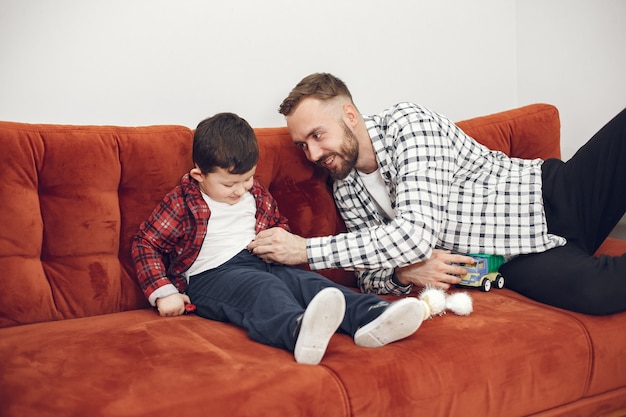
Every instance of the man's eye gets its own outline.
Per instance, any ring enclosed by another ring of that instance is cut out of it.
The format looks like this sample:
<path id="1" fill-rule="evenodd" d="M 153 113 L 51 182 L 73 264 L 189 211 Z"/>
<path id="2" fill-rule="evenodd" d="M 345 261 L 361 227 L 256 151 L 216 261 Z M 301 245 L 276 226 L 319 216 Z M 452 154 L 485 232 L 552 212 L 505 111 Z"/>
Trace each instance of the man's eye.
<path id="1" fill-rule="evenodd" d="M 306 147 L 307 147 L 305 143 L 301 142 L 302 143 L 298 143 L 295 145 L 302 149 L 306 149 Z"/>

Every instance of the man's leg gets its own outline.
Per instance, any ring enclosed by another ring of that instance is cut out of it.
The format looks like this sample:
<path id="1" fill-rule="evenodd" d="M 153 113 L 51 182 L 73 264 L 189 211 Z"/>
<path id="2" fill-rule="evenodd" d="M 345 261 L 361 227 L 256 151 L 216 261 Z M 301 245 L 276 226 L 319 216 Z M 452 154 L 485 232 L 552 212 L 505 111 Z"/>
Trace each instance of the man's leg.
<path id="1" fill-rule="evenodd" d="M 574 245 L 569 244 L 538 254 L 522 255 L 502 265 L 499 272 L 504 276 L 507 287 L 530 298 L 546 304 L 582 313 L 599 315 L 613 313 L 626 310 L 626 255 L 615 257 L 603 256 L 596 258 Z"/>
<path id="2" fill-rule="evenodd" d="M 599 130 L 571 159 L 564 163 L 556 160 L 549 160 L 544 163 L 543 172 L 543 193 L 549 232 L 568 238 L 568 242 L 581 247 L 589 254 L 593 254 L 626 212 L 626 109 Z M 626 279 L 626 269 L 623 277 Z"/>

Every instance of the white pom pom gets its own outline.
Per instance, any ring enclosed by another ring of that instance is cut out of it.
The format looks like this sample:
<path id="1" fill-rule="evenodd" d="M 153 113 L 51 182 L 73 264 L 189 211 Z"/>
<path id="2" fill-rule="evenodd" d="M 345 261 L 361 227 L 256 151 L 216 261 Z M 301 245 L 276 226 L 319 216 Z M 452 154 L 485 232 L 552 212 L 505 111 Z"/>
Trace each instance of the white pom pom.
<path id="1" fill-rule="evenodd" d="M 444 313 L 446 306 L 446 299 L 445 292 L 441 289 L 428 287 L 420 294 L 419 298 L 427 303 L 430 308 L 430 315 L 439 315 Z"/>
<path id="2" fill-rule="evenodd" d="M 473 304 L 472 300 L 470 296 L 467 292 L 458 292 L 451 294 L 446 297 L 446 307 L 454 313 L 458 315 L 462 315 L 465 316 L 470 314 L 473 310 Z"/>

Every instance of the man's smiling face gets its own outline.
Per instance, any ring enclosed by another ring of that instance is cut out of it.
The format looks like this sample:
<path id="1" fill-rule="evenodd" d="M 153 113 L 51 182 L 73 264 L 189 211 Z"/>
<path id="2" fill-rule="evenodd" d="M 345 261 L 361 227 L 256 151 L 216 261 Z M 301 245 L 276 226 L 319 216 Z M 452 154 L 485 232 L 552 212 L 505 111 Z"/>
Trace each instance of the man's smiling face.
<path id="1" fill-rule="evenodd" d="M 357 161 L 359 154 L 358 142 L 355 135 L 342 119 L 341 106 L 336 103 L 331 103 L 309 97 L 302 100 L 287 118 L 287 125 L 294 142 L 298 146 L 304 151 L 307 158 L 318 165 L 326 168 L 334 179 L 343 179 L 351 172 Z"/>

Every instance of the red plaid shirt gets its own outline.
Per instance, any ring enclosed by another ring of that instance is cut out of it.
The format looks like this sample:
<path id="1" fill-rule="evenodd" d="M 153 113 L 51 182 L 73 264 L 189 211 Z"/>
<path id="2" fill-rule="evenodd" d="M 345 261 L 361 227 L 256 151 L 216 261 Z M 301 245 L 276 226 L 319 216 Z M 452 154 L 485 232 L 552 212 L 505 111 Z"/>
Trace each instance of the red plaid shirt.
<path id="1" fill-rule="evenodd" d="M 183 274 L 192 264 L 198 255 L 207 231 L 207 226 L 211 213 L 209 208 L 202 196 L 197 182 L 187 174 L 181 178 L 179 185 L 166 195 L 154 210 L 148 219 L 141 224 L 138 232 L 131 240 L 131 254 L 134 261 L 139 284 L 148 300 L 153 292 L 164 285 L 172 284 L 182 293 L 186 291 L 187 282 Z M 280 215 L 276 202 L 268 191 L 255 179 L 250 192 L 256 200 L 256 232 L 273 227 L 279 227 L 289 230 L 286 218 Z"/>

